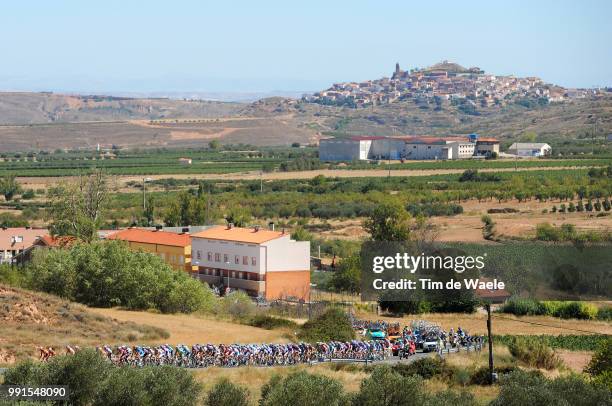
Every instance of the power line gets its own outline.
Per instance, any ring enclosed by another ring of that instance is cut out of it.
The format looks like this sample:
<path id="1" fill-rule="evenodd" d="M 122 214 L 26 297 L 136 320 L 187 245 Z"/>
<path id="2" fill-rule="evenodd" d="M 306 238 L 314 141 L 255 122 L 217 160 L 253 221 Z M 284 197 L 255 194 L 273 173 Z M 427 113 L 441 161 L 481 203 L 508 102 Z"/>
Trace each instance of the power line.
<path id="1" fill-rule="evenodd" d="M 555 328 L 563 330 L 568 330 L 585 333 L 599 335 L 611 335 L 609 334 L 586 330 L 577 329 L 573 328 L 558 326 L 524 320 L 520 320 L 502 316 L 496 315 L 495 314 L 495 318 L 518 322 L 535 325 Z"/>

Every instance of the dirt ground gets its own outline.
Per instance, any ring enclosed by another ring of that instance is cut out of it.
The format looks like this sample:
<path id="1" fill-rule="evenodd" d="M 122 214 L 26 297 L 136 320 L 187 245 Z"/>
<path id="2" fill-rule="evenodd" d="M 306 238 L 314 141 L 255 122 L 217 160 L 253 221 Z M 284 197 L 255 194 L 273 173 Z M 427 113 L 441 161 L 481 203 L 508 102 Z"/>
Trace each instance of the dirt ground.
<path id="1" fill-rule="evenodd" d="M 579 373 L 583 371 L 590 361 L 593 354 L 587 351 L 577 351 L 561 350 L 557 350 L 556 352 L 562 360 L 564 365 L 573 371 Z"/>
<path id="2" fill-rule="evenodd" d="M 484 242 L 482 231 L 483 225 L 480 217 L 487 213 L 487 209 L 498 208 L 512 208 L 520 211 L 516 213 L 510 213 L 490 214 L 496 224 L 496 233 L 498 237 L 528 237 L 533 236 L 537 225 L 546 222 L 556 226 L 560 226 L 567 223 L 572 224 L 580 231 L 595 230 L 601 231 L 612 230 L 612 216 L 597 217 L 595 212 L 554 213 L 549 212 L 553 205 L 560 206 L 561 202 L 555 201 L 544 202 L 532 201 L 519 203 L 515 200 L 499 203 L 495 200 L 483 202 L 475 200 L 460 203 L 464 209 L 464 214 L 448 217 L 434 217 L 430 220 L 437 228 L 437 240 L 448 242 Z M 327 221 L 333 228 L 318 233 L 321 237 L 337 239 L 360 239 L 368 236 L 362 226 L 363 219 L 348 219 Z M 549 209 L 548 213 L 541 213 L 545 209 Z"/>
<path id="3" fill-rule="evenodd" d="M 383 169 L 350 170 L 346 169 L 337 169 L 333 170 L 325 169 L 323 170 L 284 172 L 275 172 L 262 174 L 258 171 L 253 171 L 219 174 L 181 174 L 153 175 L 147 176 L 154 180 L 173 178 L 178 179 L 195 179 L 242 180 L 254 180 L 258 179 L 269 180 L 310 179 L 318 176 L 351 178 L 362 177 L 387 177 L 389 172 Z M 24 188 L 33 189 L 44 189 L 63 181 L 70 181 L 72 177 L 18 177 L 18 181 Z M 395 177 L 416 176 L 426 176 L 464 173 L 464 169 L 437 169 L 429 170 L 409 169 L 391 170 L 391 176 Z M 530 167 L 526 168 L 491 168 L 479 169 L 480 172 L 501 172 L 551 170 L 571 169 L 571 167 Z M 142 176 L 127 175 L 118 177 L 118 187 L 122 187 L 128 182 L 133 181 L 142 182 Z"/>
<path id="4" fill-rule="evenodd" d="M 131 321 L 146 325 L 163 328 L 171 334 L 169 338 L 160 339 L 155 343 L 182 343 L 190 345 L 197 343 L 277 343 L 290 341 L 283 336 L 285 333 L 278 330 L 268 330 L 222 321 L 190 315 L 172 314 L 172 315 L 111 309 L 90 309 L 94 312 L 121 321 Z"/>

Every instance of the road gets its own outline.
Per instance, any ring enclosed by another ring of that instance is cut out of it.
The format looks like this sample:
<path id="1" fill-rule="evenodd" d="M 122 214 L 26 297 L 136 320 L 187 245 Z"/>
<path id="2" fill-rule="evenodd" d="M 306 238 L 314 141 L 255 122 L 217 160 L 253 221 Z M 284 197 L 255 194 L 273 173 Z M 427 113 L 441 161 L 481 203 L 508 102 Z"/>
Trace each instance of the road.
<path id="1" fill-rule="evenodd" d="M 393 356 L 384 360 L 376 361 L 369 361 L 338 359 L 334 359 L 327 361 L 322 362 L 347 363 L 353 363 L 380 364 L 397 364 L 395 363 L 409 364 L 418 360 L 426 358 L 432 356 L 436 356 L 435 352 L 424 353 L 422 352 L 417 352 L 417 353 L 407 358 L 400 360 L 398 356 Z M 455 349 L 450 349 L 448 353 L 444 353 L 444 357 L 457 352 L 459 352 Z M 7 368 L 0 368 L 0 375 L 2 375 L 6 372 Z M 322 363 L 320 362 L 316 362 L 312 364 Z M 189 368 L 192 369 L 200 369 L 198 368 Z"/>

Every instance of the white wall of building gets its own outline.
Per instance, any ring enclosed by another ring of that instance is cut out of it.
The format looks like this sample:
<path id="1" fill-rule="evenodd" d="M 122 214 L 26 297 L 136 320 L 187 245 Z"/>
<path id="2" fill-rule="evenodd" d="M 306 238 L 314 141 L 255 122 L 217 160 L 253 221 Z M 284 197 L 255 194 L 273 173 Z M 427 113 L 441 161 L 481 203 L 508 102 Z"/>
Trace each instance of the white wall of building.
<path id="1" fill-rule="evenodd" d="M 404 155 L 406 159 L 415 160 L 440 159 L 453 159 L 452 149 L 445 144 L 408 143 L 408 141 L 405 145 Z"/>
<path id="2" fill-rule="evenodd" d="M 283 271 L 302 271 L 310 269 L 310 242 L 291 240 L 290 235 L 288 235 L 259 244 L 250 244 L 237 242 L 213 240 L 196 237 L 192 238 L 192 265 L 196 266 L 231 270 L 235 271 L 252 272 L 262 274 L 266 272 Z M 244 264 L 245 256 L 247 264 Z M 209 261 L 209 252 L 211 256 Z"/>
<path id="3" fill-rule="evenodd" d="M 197 266 L 232 270 L 239 271 L 261 273 L 265 272 L 263 263 L 265 258 L 263 250 L 259 245 L 227 241 L 212 240 L 192 237 L 192 265 Z M 247 257 L 247 265 L 244 264 L 244 257 Z M 209 260 L 208 253 L 212 254 L 211 260 Z M 215 254 L 219 254 L 217 262 Z M 236 264 L 236 256 L 238 256 L 238 264 Z"/>
<path id="4" fill-rule="evenodd" d="M 452 150 L 452 157 L 455 159 L 464 159 L 473 157 L 475 150 L 475 144 L 470 142 L 451 142 L 447 144 Z"/>
<path id="5" fill-rule="evenodd" d="M 268 255 L 267 272 L 282 271 L 302 271 L 310 269 L 310 242 L 306 241 L 298 241 L 292 240 L 288 234 L 286 237 L 279 238 L 266 242 L 262 244 L 262 249 L 267 250 Z"/>

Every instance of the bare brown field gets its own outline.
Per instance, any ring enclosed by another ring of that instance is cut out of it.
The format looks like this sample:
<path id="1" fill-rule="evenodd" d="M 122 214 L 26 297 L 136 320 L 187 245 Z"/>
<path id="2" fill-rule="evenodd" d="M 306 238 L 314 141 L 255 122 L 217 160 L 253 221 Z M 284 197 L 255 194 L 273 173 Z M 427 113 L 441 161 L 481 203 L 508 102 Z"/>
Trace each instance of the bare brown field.
<path id="1" fill-rule="evenodd" d="M 322 174 L 327 177 L 353 178 L 366 177 L 388 177 L 388 171 L 381 169 L 372 169 L 364 170 L 322 169 L 324 170 L 262 173 L 258 171 L 252 171 L 218 174 L 185 174 L 151 175 L 146 177 L 156 180 L 173 178 L 180 179 L 223 180 L 277 180 L 310 179 Z M 413 177 L 464 173 L 463 169 L 403 170 L 391 170 L 391 177 Z M 18 181 L 27 188 L 45 188 L 63 181 L 68 181 L 72 177 L 18 177 Z M 511 168 L 491 168 L 479 169 L 480 172 L 502 172 L 523 171 L 556 170 L 571 169 L 571 167 L 558 167 L 528 167 L 515 169 Z M 142 181 L 142 176 L 124 175 L 115 177 L 120 188 L 130 181 Z"/>
<path id="2" fill-rule="evenodd" d="M 164 314 L 114 309 L 101 309 L 97 308 L 90 311 L 117 320 L 127 322 L 135 322 L 147 325 L 166 329 L 169 333 L 170 337 L 152 341 L 151 344 L 159 344 L 168 342 L 176 344 L 181 343 L 190 345 L 198 343 L 222 343 L 226 344 L 237 343 L 280 343 L 289 341 L 284 332 L 277 330 L 267 330 L 239 324 L 194 315 L 174 314 Z"/>
<path id="3" fill-rule="evenodd" d="M 316 132 L 305 127 L 300 127 L 291 119 L 280 119 L 272 117 L 266 119 L 238 117 L 234 119 L 216 120 L 193 120 L 194 122 L 176 122 L 172 121 L 162 124 L 146 124 L 141 121 L 126 120 L 110 121 L 53 123 L 30 125 L 8 125 L 0 126 L 0 136 L 3 151 L 18 151 L 67 149 L 80 148 L 95 149 L 98 144 L 105 146 L 117 145 L 126 148 L 145 148 L 164 147 L 187 148 L 205 146 L 210 139 L 218 139 L 227 144 L 247 144 L 261 146 L 291 145 L 294 141 L 305 144 L 315 141 L 318 137 Z"/>

